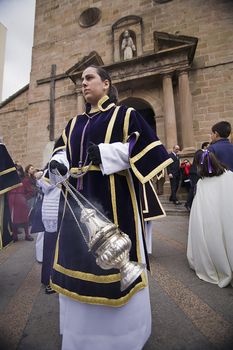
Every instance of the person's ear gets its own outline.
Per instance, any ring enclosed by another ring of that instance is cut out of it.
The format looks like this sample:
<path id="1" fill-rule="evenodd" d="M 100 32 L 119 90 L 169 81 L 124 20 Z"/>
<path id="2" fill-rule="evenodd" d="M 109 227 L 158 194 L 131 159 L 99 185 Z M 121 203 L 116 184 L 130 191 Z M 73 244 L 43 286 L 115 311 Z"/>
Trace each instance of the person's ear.
<path id="1" fill-rule="evenodd" d="M 110 85 L 109 80 L 105 80 L 104 83 L 104 91 L 107 91 L 109 89 Z"/>

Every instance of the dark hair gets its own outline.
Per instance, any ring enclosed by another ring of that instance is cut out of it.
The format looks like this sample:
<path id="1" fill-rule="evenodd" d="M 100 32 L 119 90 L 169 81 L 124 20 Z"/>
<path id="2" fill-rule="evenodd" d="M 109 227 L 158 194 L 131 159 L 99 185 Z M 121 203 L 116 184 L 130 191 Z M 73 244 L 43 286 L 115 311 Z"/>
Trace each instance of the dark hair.
<path id="1" fill-rule="evenodd" d="M 226 138 L 230 135 L 231 131 L 231 124 L 229 122 L 225 121 L 220 121 L 212 126 L 212 131 L 213 133 L 217 132 L 221 138 Z"/>
<path id="2" fill-rule="evenodd" d="M 112 84 L 111 78 L 108 72 L 103 68 L 99 66 L 92 65 L 89 67 L 95 68 L 102 81 L 108 80 L 109 82 L 109 88 L 108 95 L 111 102 L 116 103 L 117 103 L 118 99 L 118 92 L 115 86 L 113 85 Z"/>
<path id="3" fill-rule="evenodd" d="M 205 146 L 206 147 L 211 143 L 207 141 L 208 142 L 203 142 L 201 146 L 202 150 Z"/>
<path id="4" fill-rule="evenodd" d="M 201 158 L 202 153 L 203 155 L 203 151 L 202 149 L 198 149 L 194 154 L 193 161 L 193 165 L 194 163 L 197 167 Z"/>
<path id="5" fill-rule="evenodd" d="M 197 167 L 198 173 L 202 178 L 207 177 L 219 176 L 223 174 L 225 171 L 226 167 L 220 162 L 218 160 L 215 155 L 211 152 L 207 150 L 203 151 L 202 150 L 202 153 L 199 152 L 197 156 Z"/>
<path id="6" fill-rule="evenodd" d="M 28 164 L 25 168 L 25 175 L 30 176 L 32 176 L 29 174 L 29 170 L 31 166 L 32 167 L 34 166 L 32 164 Z"/>

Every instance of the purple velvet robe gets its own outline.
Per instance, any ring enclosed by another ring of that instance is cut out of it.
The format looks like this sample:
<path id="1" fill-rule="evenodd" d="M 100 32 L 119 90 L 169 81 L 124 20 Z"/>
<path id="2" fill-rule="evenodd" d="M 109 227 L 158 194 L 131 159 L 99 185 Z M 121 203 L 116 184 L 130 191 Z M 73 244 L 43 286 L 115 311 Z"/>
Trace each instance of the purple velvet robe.
<path id="1" fill-rule="evenodd" d="M 5 246 L 9 244 L 12 240 L 11 224 L 10 213 L 6 193 L 13 189 L 14 189 L 22 185 L 13 162 L 4 144 L 0 144 L 0 249 Z"/>
<path id="2" fill-rule="evenodd" d="M 92 142 L 97 145 L 101 143 L 126 142 L 130 139 L 134 139 L 133 145 L 130 149 L 130 169 L 109 175 L 103 175 L 99 166 L 91 166 L 81 183 L 77 183 L 77 179 L 70 177 L 70 183 L 79 188 L 81 193 L 99 209 L 124 232 L 129 235 L 132 243 L 130 254 L 130 261 L 142 262 L 139 246 L 138 227 L 143 225 L 141 199 L 141 188 L 140 183 L 146 183 L 165 167 L 172 162 L 168 155 L 167 151 L 155 135 L 154 131 L 134 109 L 123 106 L 117 107 L 106 98 L 99 107 L 101 111 L 89 115 L 85 113 L 74 118 L 69 122 L 62 135 L 56 144 L 54 152 L 64 149 L 66 151 L 71 173 L 77 173 L 85 168 L 88 163 L 87 152 L 88 145 Z M 82 302 L 115 306 L 124 305 L 134 293 L 146 286 L 147 282 L 143 272 L 132 285 L 122 292 L 120 290 L 120 279 L 118 270 L 104 270 L 97 266 L 94 256 L 89 252 L 85 242 L 76 225 L 69 209 L 63 202 L 61 206 L 61 221 L 52 275 L 52 287 L 58 292 Z M 75 204 L 68 194 L 69 201 L 75 209 Z"/>

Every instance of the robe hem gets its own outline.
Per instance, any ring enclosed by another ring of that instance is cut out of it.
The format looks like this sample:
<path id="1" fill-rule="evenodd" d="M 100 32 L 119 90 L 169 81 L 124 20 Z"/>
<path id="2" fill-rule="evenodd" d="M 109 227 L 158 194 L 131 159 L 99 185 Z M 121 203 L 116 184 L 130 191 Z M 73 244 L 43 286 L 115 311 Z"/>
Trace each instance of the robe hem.
<path id="1" fill-rule="evenodd" d="M 133 289 L 131 289 L 129 293 L 123 297 L 116 299 L 112 299 L 104 297 L 100 297 L 86 296 L 75 293 L 68 290 L 57 285 L 51 281 L 50 280 L 50 284 L 53 289 L 57 292 L 80 302 L 89 304 L 102 305 L 116 307 L 120 307 L 126 304 L 135 293 L 146 287 L 147 287 L 147 283 L 143 282 L 138 283 Z"/>

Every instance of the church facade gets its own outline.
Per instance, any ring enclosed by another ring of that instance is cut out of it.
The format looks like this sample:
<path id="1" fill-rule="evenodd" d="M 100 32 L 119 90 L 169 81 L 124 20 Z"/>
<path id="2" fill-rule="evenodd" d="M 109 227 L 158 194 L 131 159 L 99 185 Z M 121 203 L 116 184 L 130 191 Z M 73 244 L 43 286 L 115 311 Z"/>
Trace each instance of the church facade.
<path id="1" fill-rule="evenodd" d="M 122 0 L 36 0 L 34 39 L 30 80 L 29 84 L 0 104 L 0 134 L 14 159 L 20 161 L 24 165 L 31 163 L 38 167 L 44 166 L 50 153 L 55 139 L 59 136 L 69 119 L 83 111 L 84 103 L 81 92 L 81 71 L 90 64 L 103 66 L 108 70 L 119 93 L 119 102 L 137 109 L 157 133 L 169 151 L 176 142 L 181 146 L 183 155 L 189 156 L 205 141 L 209 141 L 211 126 L 218 121 L 227 119 L 233 126 L 233 8 L 231 0 L 130 0 L 126 2 Z"/>

